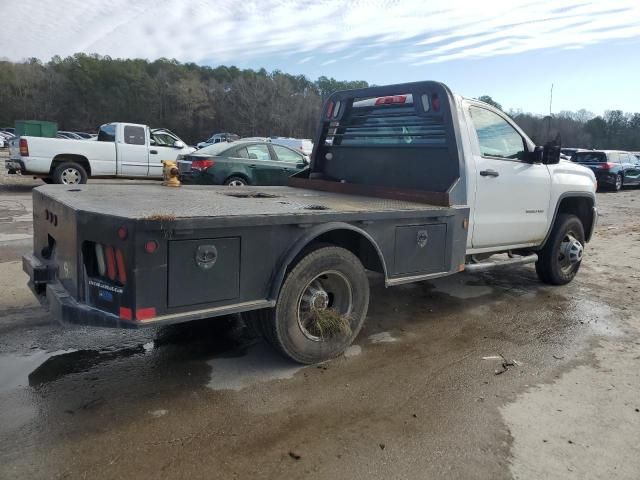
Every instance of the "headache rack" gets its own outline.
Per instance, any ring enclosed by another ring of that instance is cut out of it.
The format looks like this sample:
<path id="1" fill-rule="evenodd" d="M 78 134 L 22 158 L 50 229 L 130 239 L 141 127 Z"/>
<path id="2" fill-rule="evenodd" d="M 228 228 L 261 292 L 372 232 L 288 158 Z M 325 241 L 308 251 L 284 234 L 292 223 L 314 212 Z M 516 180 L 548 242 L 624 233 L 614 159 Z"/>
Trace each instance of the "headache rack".
<path id="1" fill-rule="evenodd" d="M 454 98 L 447 86 L 437 82 L 419 82 L 414 83 L 336 92 L 325 102 L 322 119 L 316 137 L 310 168 L 289 179 L 291 186 L 343 193 L 416 201 L 444 206 L 466 204 L 466 195 L 462 180 L 463 170 Z"/>

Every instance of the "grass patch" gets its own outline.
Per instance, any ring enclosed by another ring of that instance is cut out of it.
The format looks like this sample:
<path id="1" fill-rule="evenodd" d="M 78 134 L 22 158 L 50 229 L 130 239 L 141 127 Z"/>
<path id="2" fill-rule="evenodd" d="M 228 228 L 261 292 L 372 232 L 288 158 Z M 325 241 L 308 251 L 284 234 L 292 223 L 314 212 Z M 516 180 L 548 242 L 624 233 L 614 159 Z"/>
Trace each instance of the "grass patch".
<path id="1" fill-rule="evenodd" d="M 312 335 L 319 337 L 323 339 L 333 338 L 340 336 L 350 337 L 353 333 L 351 328 L 349 316 L 340 314 L 334 309 L 318 310 L 320 309 L 312 309 L 310 321 L 307 327 L 307 331 Z"/>

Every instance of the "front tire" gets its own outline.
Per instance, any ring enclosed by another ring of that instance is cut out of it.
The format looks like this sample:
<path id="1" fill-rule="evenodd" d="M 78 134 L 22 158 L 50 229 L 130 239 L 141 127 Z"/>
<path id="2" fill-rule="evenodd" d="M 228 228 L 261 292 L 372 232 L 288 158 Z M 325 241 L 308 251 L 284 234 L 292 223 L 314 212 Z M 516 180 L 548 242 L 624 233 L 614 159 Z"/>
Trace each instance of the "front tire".
<path id="1" fill-rule="evenodd" d="M 550 235 L 544 247 L 539 253 L 538 261 L 536 263 L 536 271 L 541 281 L 552 285 L 563 285 L 571 282 L 579 270 L 583 256 L 585 241 L 584 228 L 579 218 L 574 215 L 566 214 L 558 214 Z"/>
<path id="2" fill-rule="evenodd" d="M 86 184 L 88 177 L 85 169 L 79 164 L 75 162 L 63 162 L 55 168 L 52 176 L 54 183 L 59 184 L 73 185 L 82 184 Z"/>
<path id="3" fill-rule="evenodd" d="M 281 289 L 275 308 L 249 312 L 248 321 L 259 323 L 259 328 L 266 340 L 282 354 L 299 363 L 310 364 L 321 362 L 340 355 L 352 342 L 358 334 L 363 324 L 367 313 L 369 300 L 369 283 L 364 267 L 358 258 L 352 253 L 344 248 L 330 246 L 316 249 L 304 256 L 288 274 Z M 343 326 L 333 331 L 317 328 L 317 312 L 343 323 Z"/>
<path id="4" fill-rule="evenodd" d="M 613 190 L 616 192 L 620 191 L 623 187 L 624 185 L 624 181 L 623 177 L 620 173 L 616 175 L 615 185 L 614 183 Z"/>

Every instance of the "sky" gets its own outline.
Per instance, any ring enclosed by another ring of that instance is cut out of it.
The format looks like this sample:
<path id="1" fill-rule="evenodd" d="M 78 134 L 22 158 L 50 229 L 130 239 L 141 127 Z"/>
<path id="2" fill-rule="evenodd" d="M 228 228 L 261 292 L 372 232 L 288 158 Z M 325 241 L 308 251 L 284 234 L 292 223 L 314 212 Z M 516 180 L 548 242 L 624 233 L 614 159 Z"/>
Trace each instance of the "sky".
<path id="1" fill-rule="evenodd" d="M 505 0 L 448 0 L 441 2 L 425 0 L 190 0 L 64 0 L 0 0 L 0 12 L 10 12 L 11 21 L 5 21 L 0 31 L 0 58 L 17 61 L 34 56 L 46 61 L 54 55 L 66 56 L 77 52 L 94 53 L 122 58 L 169 58 L 206 65 L 235 65 L 241 68 L 276 69 L 314 79 L 322 75 L 343 80 L 364 80 L 379 85 L 421 80 L 440 80 L 465 97 L 491 96 L 505 107 L 541 114 L 549 114 L 550 90 L 554 84 L 552 111 L 587 109 L 601 115 L 607 108 L 640 113 L 640 0 Z"/>

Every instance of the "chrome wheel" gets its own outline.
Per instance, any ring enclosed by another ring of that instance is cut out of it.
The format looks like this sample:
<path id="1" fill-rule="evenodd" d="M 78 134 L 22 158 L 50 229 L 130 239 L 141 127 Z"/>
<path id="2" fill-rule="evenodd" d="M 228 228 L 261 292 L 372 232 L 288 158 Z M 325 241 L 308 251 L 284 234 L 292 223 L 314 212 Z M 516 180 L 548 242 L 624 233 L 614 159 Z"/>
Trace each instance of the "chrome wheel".
<path id="1" fill-rule="evenodd" d="M 616 177 L 615 189 L 617 190 L 621 190 L 623 183 L 623 179 L 621 175 L 619 173 Z"/>
<path id="2" fill-rule="evenodd" d="M 60 180 L 61 178 L 63 184 L 71 185 L 75 184 L 79 184 L 81 180 L 81 173 L 76 169 L 72 167 L 68 167 L 62 171 L 60 175 Z"/>
<path id="3" fill-rule="evenodd" d="M 313 341 L 324 341 L 331 333 L 323 334 L 322 327 L 319 327 L 317 322 L 318 314 L 326 313 L 344 319 L 350 319 L 353 308 L 353 293 L 350 281 L 340 272 L 334 270 L 324 272 L 318 275 L 305 286 L 298 300 L 297 313 L 298 325 L 304 336 Z"/>
<path id="4" fill-rule="evenodd" d="M 248 185 L 243 180 L 239 179 L 232 179 L 226 184 L 229 186 L 235 187 Z"/>
<path id="5" fill-rule="evenodd" d="M 584 248 L 581 242 L 575 238 L 571 232 L 568 232 L 563 239 L 560 245 L 558 256 L 558 260 L 561 270 L 565 273 L 570 272 L 574 267 L 580 263 L 583 257 Z"/>

